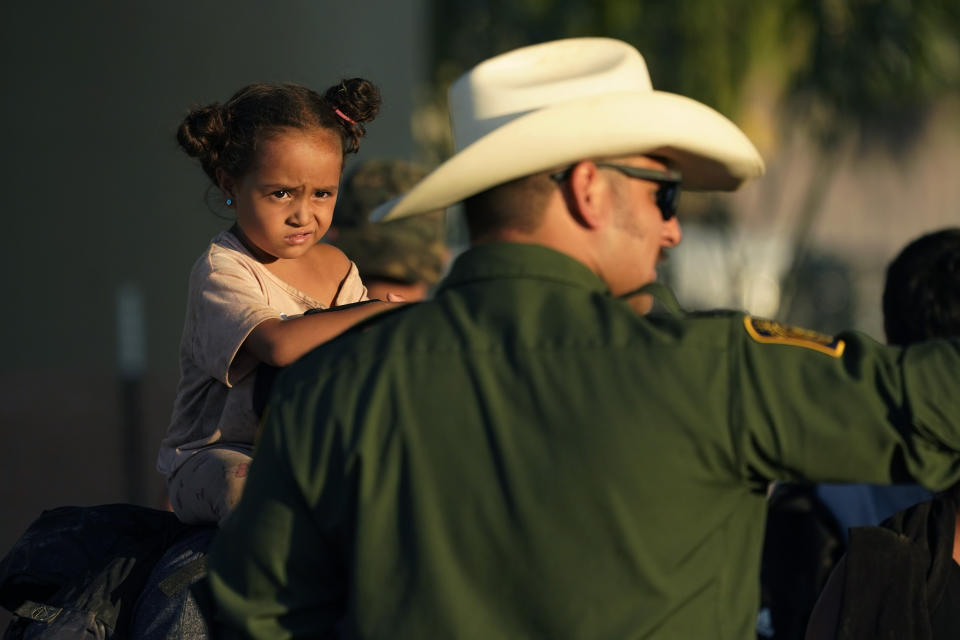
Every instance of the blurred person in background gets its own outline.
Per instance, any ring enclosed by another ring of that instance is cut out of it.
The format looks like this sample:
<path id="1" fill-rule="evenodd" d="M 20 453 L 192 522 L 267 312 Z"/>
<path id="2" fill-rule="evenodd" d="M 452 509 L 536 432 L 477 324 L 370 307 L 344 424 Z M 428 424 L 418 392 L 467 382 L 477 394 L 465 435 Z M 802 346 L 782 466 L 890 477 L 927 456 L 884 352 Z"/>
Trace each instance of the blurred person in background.
<path id="1" fill-rule="evenodd" d="M 933 493 L 921 485 L 911 483 L 890 485 L 777 483 L 770 498 L 762 564 L 762 597 L 757 637 L 774 640 L 792 640 L 803 638 L 812 610 L 829 577 L 846 550 L 851 528 L 877 525 L 899 511 L 933 497 Z M 888 266 L 884 287 L 882 306 L 886 339 L 889 344 L 904 347 L 930 338 L 960 336 L 960 273 L 957 258 L 960 253 L 959 230 L 952 228 L 922 236 L 906 246 Z"/>
<path id="2" fill-rule="evenodd" d="M 446 243 L 446 219 L 444 210 L 440 209 L 415 217 L 380 223 L 370 222 L 369 217 L 374 208 L 405 193 L 428 173 L 426 169 L 412 163 L 396 159 L 377 159 L 363 162 L 349 174 L 341 187 L 332 226 L 324 239 L 338 247 L 356 263 L 370 298 L 385 300 L 390 293 L 410 303 L 425 299 L 444 273 L 451 254 Z"/>
<path id="3" fill-rule="evenodd" d="M 811 616 L 806 640 L 844 640 L 884 638 L 908 638 L 912 640 L 940 640 L 960 637 L 960 484 L 926 501 L 898 512 L 879 526 L 851 528 L 848 551 L 834 570 Z M 949 228 L 922 236 L 908 244 L 888 267 L 883 299 L 884 327 L 889 342 L 905 349 L 932 338 L 960 338 L 960 228 Z M 956 388 L 958 370 L 949 373 Z"/>

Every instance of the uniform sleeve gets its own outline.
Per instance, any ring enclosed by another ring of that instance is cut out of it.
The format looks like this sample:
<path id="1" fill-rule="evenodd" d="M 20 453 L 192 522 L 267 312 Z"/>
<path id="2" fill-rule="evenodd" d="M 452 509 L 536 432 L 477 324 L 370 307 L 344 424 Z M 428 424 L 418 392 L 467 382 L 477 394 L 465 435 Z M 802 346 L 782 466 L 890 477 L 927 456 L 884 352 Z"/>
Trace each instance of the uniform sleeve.
<path id="1" fill-rule="evenodd" d="M 296 398 L 275 398 L 267 410 L 264 428 L 241 501 L 216 538 L 209 554 L 209 584 L 216 606 L 214 626 L 226 637 L 262 639 L 339 637 L 339 626 L 346 609 L 345 551 L 340 541 L 346 539 L 340 530 L 345 521 L 343 496 L 344 452 L 335 428 L 296 429 L 304 424 L 302 411 L 310 402 L 302 403 Z"/>
<path id="2" fill-rule="evenodd" d="M 903 349 L 885 346 L 855 331 L 833 338 L 749 318 L 732 329 L 730 429 L 734 435 L 737 459 L 742 477 L 820 482 L 860 482 L 882 484 L 916 481 L 934 490 L 943 489 L 960 479 L 960 391 L 956 380 L 960 367 L 960 341 L 931 341 Z"/>
<path id="3" fill-rule="evenodd" d="M 191 339 L 191 350 L 195 363 L 209 376 L 229 386 L 254 369 L 258 363 L 256 359 L 240 351 L 240 347 L 253 329 L 266 319 L 282 317 L 279 311 L 268 306 L 263 287 L 253 272 L 242 264 L 221 257 L 215 261 L 200 263 L 191 275 L 187 314 Z"/>

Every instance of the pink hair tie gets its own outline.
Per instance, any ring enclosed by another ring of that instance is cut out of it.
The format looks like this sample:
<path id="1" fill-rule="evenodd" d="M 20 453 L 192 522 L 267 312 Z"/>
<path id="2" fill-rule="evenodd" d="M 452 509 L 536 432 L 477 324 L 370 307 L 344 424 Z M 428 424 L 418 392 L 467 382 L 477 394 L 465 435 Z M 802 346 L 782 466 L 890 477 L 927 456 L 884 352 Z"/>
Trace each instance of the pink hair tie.
<path id="1" fill-rule="evenodd" d="M 357 123 L 338 108 L 336 108 L 335 113 L 341 118 L 348 123 L 352 125 L 356 125 Z"/>

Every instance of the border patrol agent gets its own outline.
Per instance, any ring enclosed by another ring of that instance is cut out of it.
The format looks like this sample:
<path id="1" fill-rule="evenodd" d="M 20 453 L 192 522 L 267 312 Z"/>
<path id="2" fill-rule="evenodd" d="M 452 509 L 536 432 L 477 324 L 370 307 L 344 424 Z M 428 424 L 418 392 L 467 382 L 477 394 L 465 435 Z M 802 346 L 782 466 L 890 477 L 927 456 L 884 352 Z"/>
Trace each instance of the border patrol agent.
<path id="1" fill-rule="evenodd" d="M 855 332 L 826 337 L 737 313 L 689 315 L 649 308 L 657 263 L 682 237 L 674 211 L 676 188 L 733 189 L 764 170 L 759 154 L 739 129 L 709 106 L 652 89 L 642 56 L 625 42 L 590 38 L 558 41 L 515 50 L 481 63 L 452 86 L 450 100 L 457 152 L 405 195 L 376 212 L 386 221 L 463 202 L 473 246 L 458 258 L 433 300 L 383 314 L 288 367 L 278 381 L 242 502 L 213 545 L 210 574 L 218 627 L 247 637 L 460 638 L 714 638 L 743 640 L 754 637 L 766 484 L 775 479 L 887 483 L 915 479 L 935 489 L 960 480 L 960 343 L 944 341 L 893 349 Z"/>

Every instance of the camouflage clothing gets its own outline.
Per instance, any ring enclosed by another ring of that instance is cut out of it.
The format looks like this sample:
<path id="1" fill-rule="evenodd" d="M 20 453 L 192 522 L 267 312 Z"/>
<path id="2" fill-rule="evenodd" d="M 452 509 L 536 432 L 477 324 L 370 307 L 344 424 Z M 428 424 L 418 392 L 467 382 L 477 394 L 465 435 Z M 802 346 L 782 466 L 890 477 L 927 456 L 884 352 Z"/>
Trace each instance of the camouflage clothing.
<path id="1" fill-rule="evenodd" d="M 443 210 L 384 223 L 369 223 L 368 217 L 373 208 L 405 192 L 428 173 L 425 169 L 399 160 L 374 160 L 361 165 L 346 180 L 341 188 L 334 216 L 334 222 L 325 239 L 339 248 L 356 263 L 363 279 L 387 279 L 405 283 L 425 282 L 429 285 L 435 284 L 443 273 L 448 253 L 445 243 L 445 219 Z"/>

